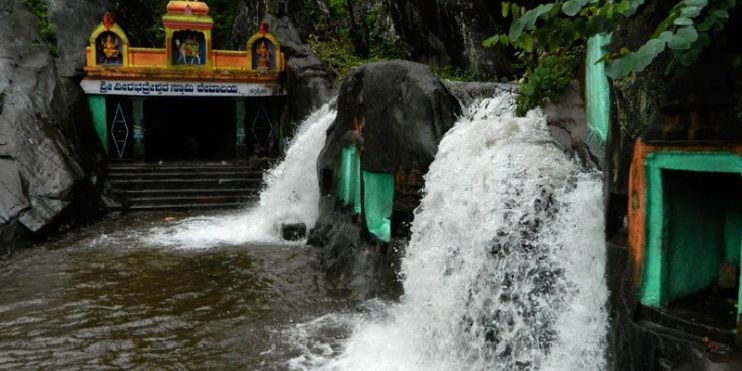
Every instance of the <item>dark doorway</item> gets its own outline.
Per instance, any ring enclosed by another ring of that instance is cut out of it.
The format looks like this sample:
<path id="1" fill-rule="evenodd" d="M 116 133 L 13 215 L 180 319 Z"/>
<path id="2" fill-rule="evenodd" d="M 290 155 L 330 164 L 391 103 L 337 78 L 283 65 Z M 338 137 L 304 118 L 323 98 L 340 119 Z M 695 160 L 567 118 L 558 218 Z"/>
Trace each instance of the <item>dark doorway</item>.
<path id="1" fill-rule="evenodd" d="M 147 160 L 192 160 L 196 159 L 213 160 L 230 159 L 234 157 L 235 128 L 235 102 L 229 98 L 177 97 L 151 98 L 145 101 L 146 151 Z"/>
<path id="2" fill-rule="evenodd" d="M 665 196 L 664 225 L 666 236 L 663 242 L 667 253 L 667 288 L 670 301 L 667 310 L 674 316 L 693 322 L 725 330 L 732 331 L 736 328 L 740 273 L 740 231 L 742 227 L 742 177 L 738 174 L 665 170 L 663 174 L 663 184 Z"/>

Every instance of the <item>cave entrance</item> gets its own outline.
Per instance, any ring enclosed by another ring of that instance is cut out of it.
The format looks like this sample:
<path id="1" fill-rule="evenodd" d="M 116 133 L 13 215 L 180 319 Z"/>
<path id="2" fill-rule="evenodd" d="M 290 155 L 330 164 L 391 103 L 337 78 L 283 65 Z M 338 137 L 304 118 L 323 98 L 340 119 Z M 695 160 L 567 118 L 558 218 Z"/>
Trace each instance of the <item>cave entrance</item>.
<path id="1" fill-rule="evenodd" d="M 742 294 L 740 290 L 740 254 L 742 247 L 742 158 L 734 153 L 654 153 L 646 159 L 647 219 L 645 232 L 647 237 L 645 263 L 640 292 L 640 302 L 645 306 L 642 313 L 657 322 L 700 336 L 732 342 L 739 323 Z"/>
<path id="2" fill-rule="evenodd" d="M 150 99 L 144 101 L 144 114 L 147 131 L 145 145 L 146 156 L 147 160 L 220 160 L 234 158 L 236 137 L 235 101 L 223 98 L 187 97 L 163 97 Z"/>

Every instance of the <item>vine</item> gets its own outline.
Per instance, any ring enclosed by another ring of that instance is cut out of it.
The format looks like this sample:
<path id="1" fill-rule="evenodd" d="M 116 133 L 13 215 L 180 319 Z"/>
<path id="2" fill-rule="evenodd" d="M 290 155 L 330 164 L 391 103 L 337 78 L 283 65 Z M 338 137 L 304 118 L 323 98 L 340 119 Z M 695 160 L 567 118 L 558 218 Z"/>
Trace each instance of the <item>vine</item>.
<path id="1" fill-rule="evenodd" d="M 59 53 L 57 42 L 56 29 L 53 24 L 49 22 L 46 2 L 43 0 L 26 0 L 25 4 L 30 12 L 34 14 L 39 20 L 38 30 L 41 37 L 47 44 L 51 53 L 55 57 L 57 57 Z"/>
<path id="2" fill-rule="evenodd" d="M 527 9 L 511 2 L 502 2 L 502 15 L 513 19 L 508 34 L 495 34 L 483 42 L 484 47 L 491 47 L 499 44 L 512 46 L 518 51 L 516 55 L 524 64 L 525 70 L 521 83 L 521 95 L 518 101 L 518 114 L 523 115 L 527 110 L 557 97 L 574 77 L 584 56 L 584 45 L 589 38 L 596 35 L 610 33 L 621 23 L 633 17 L 644 4 L 645 0 L 558 0 Z M 737 4 L 736 0 L 682 0 L 676 2 L 667 15 L 655 28 L 654 32 L 642 46 L 633 51 L 625 47 L 604 56 L 599 62 L 606 62 L 606 73 L 609 77 L 618 78 L 642 71 L 666 50 L 670 50 L 672 55 L 664 73 L 669 74 L 679 65 L 686 66 L 696 63 L 702 50 L 711 43 L 713 33 L 723 29 L 729 18 L 729 13 Z"/>

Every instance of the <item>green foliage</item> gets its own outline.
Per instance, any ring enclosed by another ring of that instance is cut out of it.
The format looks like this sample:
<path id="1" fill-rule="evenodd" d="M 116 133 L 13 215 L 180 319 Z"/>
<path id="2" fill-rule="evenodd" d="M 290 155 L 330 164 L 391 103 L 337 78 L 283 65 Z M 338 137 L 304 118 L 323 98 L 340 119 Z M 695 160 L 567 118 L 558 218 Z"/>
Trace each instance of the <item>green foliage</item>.
<path id="1" fill-rule="evenodd" d="M 555 99 L 562 92 L 564 87 L 574 78 L 575 70 L 579 64 L 578 60 L 572 56 L 556 56 L 550 55 L 543 58 L 533 71 L 528 72 L 525 76 L 521 85 L 520 93 L 517 99 L 517 105 L 516 114 L 523 117 L 529 109 L 543 104 L 548 99 Z"/>
<path id="2" fill-rule="evenodd" d="M 353 69 L 358 67 L 363 64 L 365 60 L 355 55 L 353 51 L 353 46 L 347 43 L 339 42 L 332 40 L 319 40 L 316 36 L 311 36 L 308 40 L 309 45 L 312 50 L 327 66 L 333 74 L 337 77 L 336 81 L 339 83 Z"/>
<path id="3" fill-rule="evenodd" d="M 438 69 L 434 71 L 438 78 L 447 80 L 458 81 L 465 81 L 469 82 L 476 81 L 486 81 L 480 74 L 475 71 L 471 70 L 464 70 L 452 67 L 453 66 L 446 66 L 446 67 Z"/>
<path id="4" fill-rule="evenodd" d="M 38 30 L 41 37 L 47 44 L 53 56 L 58 56 L 59 50 L 57 45 L 56 28 L 48 21 L 47 6 L 44 0 L 26 0 L 26 5 L 30 12 L 32 12 L 39 20 Z"/>
<path id="5" fill-rule="evenodd" d="M 410 57 L 409 51 L 395 40 L 386 38 L 379 31 L 377 24 L 381 16 L 382 7 L 378 4 L 374 5 L 358 0 L 329 0 L 327 3 L 329 7 L 329 17 L 316 8 L 313 1 L 305 0 L 305 8 L 313 21 L 313 32 L 308 38 L 307 42 L 316 54 L 321 58 L 336 77 L 338 83 L 354 68 L 371 61 L 398 59 L 406 59 Z M 358 48 L 359 44 L 364 44 L 368 48 Z M 357 19 L 352 19 L 352 13 L 357 14 Z M 353 6 L 354 12 L 350 11 Z"/>
<path id="6" fill-rule="evenodd" d="M 588 39 L 594 35 L 612 32 L 619 24 L 634 16 L 639 8 L 644 4 L 645 0 L 559 0 L 540 4 L 531 10 L 509 2 L 502 2 L 502 15 L 513 19 L 508 33 L 494 35 L 483 42 L 483 46 L 508 45 L 514 47 L 527 70 L 521 84 L 521 93 L 528 96 L 519 100 L 518 112 L 522 113 L 547 99 L 554 98 L 570 80 L 577 72 L 576 68 L 571 72 L 556 65 L 555 60 L 568 61 L 567 55 L 577 56 L 581 61 L 583 47 Z M 703 48 L 710 44 L 713 33 L 723 28 L 729 17 L 729 11 L 737 5 L 736 0 L 678 0 L 664 19 L 657 25 L 654 34 L 634 52 L 623 46 L 619 52 L 606 55 L 599 61 L 606 62 L 606 74 L 615 79 L 642 71 L 667 49 L 672 53 L 665 72 L 670 74 L 678 64 L 686 66 L 696 62 Z M 558 74 L 553 77 L 546 77 L 545 72 Z"/>
<path id="7" fill-rule="evenodd" d="M 234 23 L 234 17 L 237 10 L 238 0 L 209 0 L 208 3 L 210 9 L 209 13 L 212 17 L 214 21 L 213 38 L 213 44 L 215 48 L 225 49 L 229 47 L 228 43 L 229 41 Z"/>

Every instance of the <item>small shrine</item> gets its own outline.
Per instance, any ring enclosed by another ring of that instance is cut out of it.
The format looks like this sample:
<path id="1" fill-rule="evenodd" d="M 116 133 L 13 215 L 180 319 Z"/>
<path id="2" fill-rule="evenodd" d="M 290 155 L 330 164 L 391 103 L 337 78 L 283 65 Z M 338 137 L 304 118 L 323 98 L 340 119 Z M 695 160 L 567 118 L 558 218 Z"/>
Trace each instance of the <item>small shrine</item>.
<path id="1" fill-rule="evenodd" d="M 172 0 L 167 5 L 167 12 L 162 18 L 165 34 L 164 48 L 142 48 L 131 45 L 125 31 L 111 13 L 106 13 L 101 22 L 91 34 L 86 52 L 85 77 L 80 84 L 87 95 L 95 128 L 104 149 L 112 159 L 133 159 L 146 160 L 203 158 L 212 159 L 239 158 L 277 150 L 281 132 L 277 124 L 286 94 L 281 79 L 285 66 L 280 43 L 265 24 L 245 43 L 245 50 L 218 50 L 212 48 L 212 31 L 214 23 L 205 2 L 193 0 Z"/>
<path id="2" fill-rule="evenodd" d="M 686 332 L 722 342 L 742 344 L 742 280 L 740 260 L 742 253 L 742 145 L 735 143 L 710 142 L 703 144 L 677 140 L 639 139 L 635 145 L 629 181 L 628 230 L 630 255 L 633 261 L 633 287 L 641 307 L 638 318 L 668 325 Z"/>

